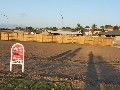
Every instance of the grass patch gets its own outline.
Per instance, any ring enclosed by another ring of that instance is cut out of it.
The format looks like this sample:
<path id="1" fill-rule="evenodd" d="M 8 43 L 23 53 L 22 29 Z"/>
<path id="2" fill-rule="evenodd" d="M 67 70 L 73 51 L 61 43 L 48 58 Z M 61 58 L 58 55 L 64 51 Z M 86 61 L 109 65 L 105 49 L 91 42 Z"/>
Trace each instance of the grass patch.
<path id="1" fill-rule="evenodd" d="M 70 90 L 70 85 L 68 83 L 60 82 L 42 82 L 38 81 L 26 80 L 19 79 L 7 78 L 0 78 L 0 90 Z"/>

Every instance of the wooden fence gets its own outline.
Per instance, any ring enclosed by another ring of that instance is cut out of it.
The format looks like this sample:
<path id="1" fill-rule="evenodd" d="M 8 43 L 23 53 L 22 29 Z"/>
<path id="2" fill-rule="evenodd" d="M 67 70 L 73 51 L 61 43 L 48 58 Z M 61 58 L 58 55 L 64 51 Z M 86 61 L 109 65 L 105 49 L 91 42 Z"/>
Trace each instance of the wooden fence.
<path id="1" fill-rule="evenodd" d="M 36 34 L 31 34 L 15 33 L 11 33 L 1 32 L 0 35 L 0 40 L 10 40 L 25 41 L 29 41 L 44 42 L 48 42 L 63 43 L 69 43 L 84 44 L 96 45 L 107 46 L 112 46 L 113 44 L 113 40 L 112 38 L 104 37 L 100 37 L 84 36 L 80 36 L 64 35 L 52 35 Z"/>

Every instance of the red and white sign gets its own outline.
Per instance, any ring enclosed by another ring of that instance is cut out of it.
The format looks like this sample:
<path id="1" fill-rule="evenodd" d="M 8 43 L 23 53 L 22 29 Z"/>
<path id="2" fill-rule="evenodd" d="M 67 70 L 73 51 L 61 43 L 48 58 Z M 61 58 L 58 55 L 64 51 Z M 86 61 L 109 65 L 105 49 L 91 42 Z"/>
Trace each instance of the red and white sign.
<path id="1" fill-rule="evenodd" d="M 22 44 L 18 43 L 17 43 L 13 45 L 11 49 L 11 55 L 10 68 L 10 72 L 12 69 L 12 64 L 21 64 L 22 66 L 22 73 L 24 70 L 24 46 Z"/>

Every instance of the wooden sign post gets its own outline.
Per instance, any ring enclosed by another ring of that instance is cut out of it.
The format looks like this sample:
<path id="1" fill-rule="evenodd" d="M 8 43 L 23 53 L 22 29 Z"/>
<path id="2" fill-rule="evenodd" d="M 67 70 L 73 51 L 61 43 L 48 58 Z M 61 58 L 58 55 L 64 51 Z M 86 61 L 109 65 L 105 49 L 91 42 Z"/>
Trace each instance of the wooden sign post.
<path id="1" fill-rule="evenodd" d="M 18 43 L 17 43 L 13 45 L 11 49 L 11 54 L 10 67 L 10 71 L 12 71 L 12 64 L 21 64 L 22 66 L 22 72 L 24 72 L 24 46 L 22 44 Z"/>

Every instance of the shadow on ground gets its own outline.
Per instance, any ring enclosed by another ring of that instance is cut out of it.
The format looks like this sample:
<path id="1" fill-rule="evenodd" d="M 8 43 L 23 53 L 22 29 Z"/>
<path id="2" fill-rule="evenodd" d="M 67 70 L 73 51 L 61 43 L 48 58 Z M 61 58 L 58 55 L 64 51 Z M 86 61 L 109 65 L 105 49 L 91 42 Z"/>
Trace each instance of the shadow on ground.
<path id="1" fill-rule="evenodd" d="M 87 68 L 86 77 L 84 90 L 100 90 L 100 86 L 99 86 L 97 73 L 96 68 L 94 62 L 95 64 L 94 60 L 94 56 L 92 52 L 90 52 L 89 55 L 88 67 Z"/>
<path id="2" fill-rule="evenodd" d="M 62 53 L 55 56 L 53 56 L 47 59 L 50 60 L 56 60 L 60 61 L 69 60 L 77 54 L 77 52 L 82 48 L 78 48 L 74 50 L 75 51 L 69 50 L 67 51 Z"/>
<path id="3" fill-rule="evenodd" d="M 111 64 L 113 62 L 107 63 L 109 62 L 106 62 L 102 56 L 94 56 L 94 55 L 91 51 L 89 54 L 88 68 L 87 66 L 86 78 L 85 83 L 84 90 L 120 90 L 120 71 L 117 69 Z"/>

